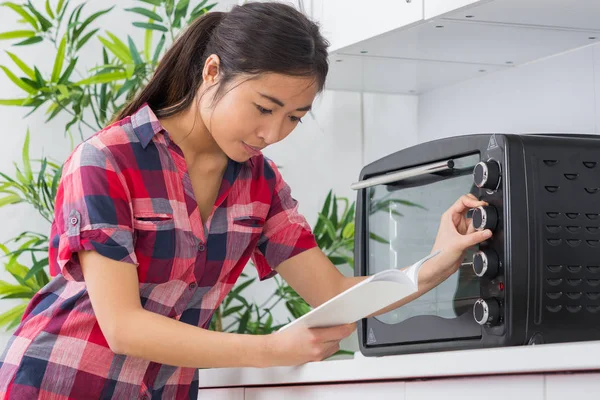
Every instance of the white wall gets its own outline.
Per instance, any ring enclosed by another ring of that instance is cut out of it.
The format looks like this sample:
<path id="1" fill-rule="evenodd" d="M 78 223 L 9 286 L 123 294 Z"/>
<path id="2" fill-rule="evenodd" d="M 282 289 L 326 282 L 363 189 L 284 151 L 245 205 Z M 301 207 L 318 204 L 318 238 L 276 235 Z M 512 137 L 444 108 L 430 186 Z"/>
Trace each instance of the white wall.
<path id="1" fill-rule="evenodd" d="M 555 132 L 572 133 L 597 133 L 600 125 L 600 106 L 597 101 L 600 96 L 600 45 L 594 45 L 509 70 L 495 73 L 423 94 L 420 98 L 418 108 L 418 137 L 421 142 L 443 137 L 472 133 L 496 132 L 515 133 Z"/>

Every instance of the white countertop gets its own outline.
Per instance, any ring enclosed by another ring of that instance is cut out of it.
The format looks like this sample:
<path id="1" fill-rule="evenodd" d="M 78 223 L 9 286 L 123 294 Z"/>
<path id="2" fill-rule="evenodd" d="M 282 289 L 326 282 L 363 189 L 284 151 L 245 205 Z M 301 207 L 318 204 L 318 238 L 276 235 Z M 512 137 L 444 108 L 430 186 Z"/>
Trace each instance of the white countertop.
<path id="1" fill-rule="evenodd" d="M 533 373 L 564 371 L 600 371 L 600 341 L 572 343 L 451 351 L 378 357 L 365 357 L 358 353 L 351 359 L 315 362 L 293 367 L 251 368 L 220 368 L 199 370 L 199 380 L 200 388 L 234 387 L 311 383 L 361 381 L 377 380 L 429 378 L 453 376 L 464 376 Z"/>

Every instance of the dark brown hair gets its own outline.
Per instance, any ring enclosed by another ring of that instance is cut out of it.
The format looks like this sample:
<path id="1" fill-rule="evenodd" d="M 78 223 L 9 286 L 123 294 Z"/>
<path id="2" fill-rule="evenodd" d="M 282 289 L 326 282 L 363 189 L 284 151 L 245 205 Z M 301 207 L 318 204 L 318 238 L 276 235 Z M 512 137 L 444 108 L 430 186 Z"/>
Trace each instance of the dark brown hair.
<path id="1" fill-rule="evenodd" d="M 320 92 L 323 88 L 328 70 L 327 42 L 320 33 L 317 25 L 291 6 L 274 2 L 253 2 L 234 7 L 228 12 L 210 12 L 195 20 L 180 36 L 162 58 L 152 78 L 142 91 L 118 113 L 115 120 L 119 120 L 134 113 L 146 102 L 159 118 L 171 116 L 185 110 L 191 105 L 202 82 L 202 73 L 207 56 L 215 53 L 220 59 L 220 83 L 214 98 L 218 99 L 227 83 L 237 76 L 242 75 L 256 76 L 262 73 L 277 73 L 294 76 L 314 77 Z"/>

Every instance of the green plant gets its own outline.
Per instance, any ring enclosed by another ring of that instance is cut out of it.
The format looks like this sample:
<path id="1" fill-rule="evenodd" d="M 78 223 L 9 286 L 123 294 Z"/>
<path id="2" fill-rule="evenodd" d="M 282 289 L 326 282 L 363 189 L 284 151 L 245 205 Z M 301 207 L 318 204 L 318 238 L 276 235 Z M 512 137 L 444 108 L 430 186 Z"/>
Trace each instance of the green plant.
<path id="1" fill-rule="evenodd" d="M 122 40 L 108 30 L 101 31 L 97 24 L 101 19 L 112 11 L 114 6 L 85 16 L 86 2 L 71 6 L 71 0 L 0 2 L 1 10 L 14 13 L 23 29 L 0 33 L 0 41 L 12 41 L 13 51 L 6 51 L 14 66 L 0 65 L 0 70 L 24 93 L 20 98 L 0 99 L 0 105 L 27 108 L 26 118 L 44 106 L 47 123 L 63 113 L 70 118 L 64 129 L 74 145 L 73 129 L 78 129 L 80 141 L 84 139 L 84 129 L 89 133 L 102 129 L 123 106 L 146 83 L 156 67 L 159 59 L 184 26 L 213 8 L 217 3 L 208 4 L 208 0 L 197 1 L 183 0 L 139 0 L 140 6 L 124 10 L 144 19 L 133 22 L 134 26 L 144 31 L 144 45 L 139 47 L 130 36 Z M 15 278 L 15 283 L 0 281 L 0 295 L 2 299 L 22 299 L 22 303 L 0 315 L 0 327 L 12 328 L 19 322 L 28 302 L 35 293 L 48 282 L 48 236 L 34 232 L 23 232 L 0 246 L 6 260 L 5 269 Z M 29 160 L 30 135 L 28 131 L 25 137 L 21 165 L 15 165 L 14 174 L 0 173 L 0 207 L 23 203 L 31 205 L 48 223 L 52 222 L 57 185 L 61 175 L 61 165 L 44 157 L 39 160 Z M 42 68 L 27 64 L 17 52 L 25 46 L 39 46 L 44 44 L 52 46 L 56 51 L 51 72 L 45 75 Z M 88 70 L 81 70 L 80 52 L 94 37 L 102 43 L 101 64 Z M 153 35 L 158 32 L 158 41 Z"/>

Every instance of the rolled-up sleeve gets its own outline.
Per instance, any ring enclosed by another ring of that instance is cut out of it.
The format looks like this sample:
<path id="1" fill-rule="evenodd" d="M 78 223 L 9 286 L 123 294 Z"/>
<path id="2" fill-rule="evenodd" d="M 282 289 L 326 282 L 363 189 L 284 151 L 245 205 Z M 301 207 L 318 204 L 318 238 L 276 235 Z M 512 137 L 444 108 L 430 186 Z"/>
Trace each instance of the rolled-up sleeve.
<path id="1" fill-rule="evenodd" d="M 53 276 L 61 272 L 68 280 L 82 281 L 83 277 L 76 252 L 84 250 L 93 250 L 113 260 L 137 264 L 134 248 L 132 212 L 130 196 L 124 178 L 116 166 L 111 154 L 98 142 L 88 141 L 79 145 L 64 164 L 62 175 L 57 191 L 54 220 L 51 228 L 50 261 L 50 271 Z"/>
<path id="2" fill-rule="evenodd" d="M 270 160 L 266 160 L 268 172 L 274 174 L 274 189 L 268 214 L 263 231 L 252 257 L 260 280 L 267 279 L 277 274 L 276 268 L 283 262 L 307 250 L 314 248 L 317 244 L 310 226 L 303 215 L 298 212 L 298 202 L 292 196 L 290 187 L 283 179 L 275 164 Z"/>

